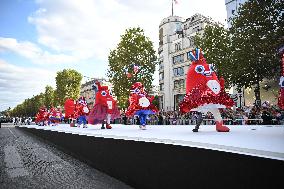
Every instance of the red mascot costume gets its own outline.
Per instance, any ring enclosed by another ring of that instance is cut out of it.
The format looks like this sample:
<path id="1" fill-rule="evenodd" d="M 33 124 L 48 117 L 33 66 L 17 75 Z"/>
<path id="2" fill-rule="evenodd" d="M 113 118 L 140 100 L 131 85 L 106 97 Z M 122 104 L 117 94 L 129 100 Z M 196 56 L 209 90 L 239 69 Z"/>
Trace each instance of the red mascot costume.
<path id="1" fill-rule="evenodd" d="M 60 108 L 56 108 L 52 107 L 50 110 L 49 115 L 49 120 L 52 126 L 56 126 L 62 121 L 63 115 L 62 117 L 62 112 Z"/>
<path id="2" fill-rule="evenodd" d="M 218 80 L 214 70 L 214 66 L 211 64 L 207 64 L 206 60 L 199 49 L 197 47 L 195 51 L 189 52 L 192 62 L 188 70 L 186 84 L 186 94 L 183 100 L 180 105 L 180 112 L 185 113 L 191 111 L 196 111 L 206 113 L 209 111 L 213 114 L 216 122 L 216 130 L 219 132 L 229 132 L 229 128 L 223 125 L 222 118 L 218 108 L 228 108 L 233 106 L 234 104 L 233 100 L 226 94 L 224 87 L 225 80 L 223 79 Z M 197 132 L 199 128 L 199 125 L 192 131 Z"/>
<path id="3" fill-rule="evenodd" d="M 144 89 L 144 87 L 142 83 L 140 82 L 135 82 L 131 87 L 130 91 L 129 104 L 130 104 L 126 113 L 126 116 L 131 117 L 135 115 L 136 115 L 139 117 L 140 125 L 140 129 L 145 130 L 146 128 L 146 123 L 148 115 L 157 113 L 159 111 L 158 110 L 152 103 L 154 99 L 154 97 L 153 96 L 149 96 Z"/>
<path id="4" fill-rule="evenodd" d="M 42 126 L 47 125 L 48 117 L 48 112 L 46 108 L 47 107 L 41 107 L 39 110 L 39 111 L 36 115 L 35 123 L 40 126 Z"/>
<path id="5" fill-rule="evenodd" d="M 99 82 L 95 83 L 98 87 L 98 91 L 96 93 L 96 97 L 94 106 L 90 113 L 88 117 L 88 122 L 89 124 L 93 124 L 104 123 L 105 120 L 106 122 L 106 127 L 107 129 L 111 129 L 110 121 L 120 117 L 120 113 L 117 107 L 117 105 L 116 100 L 113 99 L 111 91 L 108 88 L 108 86 L 101 86 Z M 105 130 L 104 124 L 103 124 L 101 128 Z"/>
<path id="6" fill-rule="evenodd" d="M 86 102 L 84 97 L 81 97 L 76 101 L 72 99 L 68 99 L 66 100 L 64 105 L 65 111 L 65 118 L 70 119 L 71 119 L 71 121 L 70 126 L 73 127 L 75 126 L 80 127 L 83 123 L 83 128 L 87 128 L 87 121 L 86 116 L 88 115 L 89 111 L 89 109 Z M 76 124 L 76 120 L 78 119 L 78 124 Z"/>

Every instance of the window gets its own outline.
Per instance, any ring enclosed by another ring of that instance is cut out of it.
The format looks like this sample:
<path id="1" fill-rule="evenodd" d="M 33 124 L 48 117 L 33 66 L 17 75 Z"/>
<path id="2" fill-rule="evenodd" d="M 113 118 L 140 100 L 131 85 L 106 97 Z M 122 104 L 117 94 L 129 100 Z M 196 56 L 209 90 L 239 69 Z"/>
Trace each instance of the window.
<path id="1" fill-rule="evenodd" d="M 174 76 L 183 76 L 184 74 L 184 68 L 182 67 L 178 67 L 180 68 L 174 68 L 173 70 Z"/>
<path id="2" fill-rule="evenodd" d="M 160 85 L 160 91 L 163 91 L 164 89 L 164 84 L 160 84 L 159 87 Z"/>
<path id="3" fill-rule="evenodd" d="M 160 65 L 159 63 L 159 68 L 161 71 L 164 67 L 164 64 L 162 63 Z"/>
<path id="4" fill-rule="evenodd" d="M 185 80 L 183 79 L 179 79 L 181 80 L 175 80 L 174 83 L 174 89 L 184 89 L 185 87 Z"/>
<path id="5" fill-rule="evenodd" d="M 173 69 L 174 75 L 174 76 L 178 76 L 178 69 L 176 68 Z"/>
<path id="6" fill-rule="evenodd" d="M 173 57 L 173 64 L 182 63 L 184 62 L 184 54 L 183 54 Z"/>
<path id="7" fill-rule="evenodd" d="M 185 88 L 185 81 L 186 80 L 182 79 L 180 81 L 180 88 Z"/>
<path id="8" fill-rule="evenodd" d="M 177 80 L 175 81 L 174 82 L 174 89 L 178 89 L 179 87 L 179 81 Z"/>
<path id="9" fill-rule="evenodd" d="M 163 45 L 163 29 L 162 27 L 159 31 L 159 45 Z"/>
<path id="10" fill-rule="evenodd" d="M 178 75 L 180 75 L 180 76 L 184 75 L 184 71 L 183 67 L 179 67 L 181 68 L 178 68 Z"/>
<path id="11" fill-rule="evenodd" d="M 193 28 L 192 31 L 193 32 L 199 31 L 199 29 L 200 31 L 199 26 L 197 26 Z"/>
<path id="12" fill-rule="evenodd" d="M 176 43 L 175 46 L 175 51 L 179 51 L 183 48 L 181 48 L 181 43 Z"/>
<path id="13" fill-rule="evenodd" d="M 187 39 L 189 39 L 189 47 L 193 47 L 194 45 L 194 39 L 195 38 L 191 37 Z"/>
<path id="14" fill-rule="evenodd" d="M 164 73 L 163 72 L 159 74 L 159 80 L 163 80 L 164 78 Z"/>

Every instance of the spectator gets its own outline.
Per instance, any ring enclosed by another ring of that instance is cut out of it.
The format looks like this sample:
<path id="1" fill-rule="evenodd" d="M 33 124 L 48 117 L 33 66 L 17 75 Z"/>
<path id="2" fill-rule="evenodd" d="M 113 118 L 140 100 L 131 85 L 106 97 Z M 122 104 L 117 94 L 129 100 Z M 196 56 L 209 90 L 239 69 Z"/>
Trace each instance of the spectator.
<path id="1" fill-rule="evenodd" d="M 163 117 L 161 113 L 160 113 L 158 117 L 158 125 L 163 125 Z"/>
<path id="2" fill-rule="evenodd" d="M 267 108 L 264 108 L 262 113 L 261 117 L 263 120 L 262 124 L 265 125 L 271 125 L 272 121 L 272 117 L 270 113 L 268 112 Z"/>
<path id="3" fill-rule="evenodd" d="M 127 125 L 127 118 L 125 114 L 123 116 L 123 124 L 126 125 Z"/>

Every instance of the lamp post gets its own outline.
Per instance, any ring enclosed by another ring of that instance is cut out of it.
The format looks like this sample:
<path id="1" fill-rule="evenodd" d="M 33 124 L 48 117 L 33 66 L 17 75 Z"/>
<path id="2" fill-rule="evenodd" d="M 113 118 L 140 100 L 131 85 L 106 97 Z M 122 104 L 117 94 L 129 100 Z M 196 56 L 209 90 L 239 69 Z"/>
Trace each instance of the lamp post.
<path id="1" fill-rule="evenodd" d="M 241 109 L 242 105 L 242 93 L 239 93 L 240 104 L 239 106 Z"/>

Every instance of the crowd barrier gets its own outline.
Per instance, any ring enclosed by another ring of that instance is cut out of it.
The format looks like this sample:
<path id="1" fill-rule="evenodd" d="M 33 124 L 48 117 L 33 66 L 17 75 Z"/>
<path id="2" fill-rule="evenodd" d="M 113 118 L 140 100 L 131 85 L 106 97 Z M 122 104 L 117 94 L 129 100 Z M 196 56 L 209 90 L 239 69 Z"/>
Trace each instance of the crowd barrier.
<path id="1" fill-rule="evenodd" d="M 168 119 L 164 119 L 161 123 L 157 120 L 150 120 L 152 119 L 147 120 L 147 124 L 150 125 L 196 125 L 196 120 L 192 119 L 179 119 L 172 118 Z M 224 124 L 227 125 L 260 125 L 263 123 L 263 119 L 223 119 Z M 205 125 L 215 125 L 215 119 L 203 119 L 202 124 Z M 137 119 L 129 118 L 128 118 L 126 123 L 130 125 L 137 124 Z M 284 121 L 280 122 L 279 123 L 276 119 L 272 119 L 271 124 L 272 125 L 279 125 L 277 124 L 283 125 L 284 123 Z M 124 123 L 123 119 L 118 119 L 113 122 L 115 123 L 124 124 Z"/>

